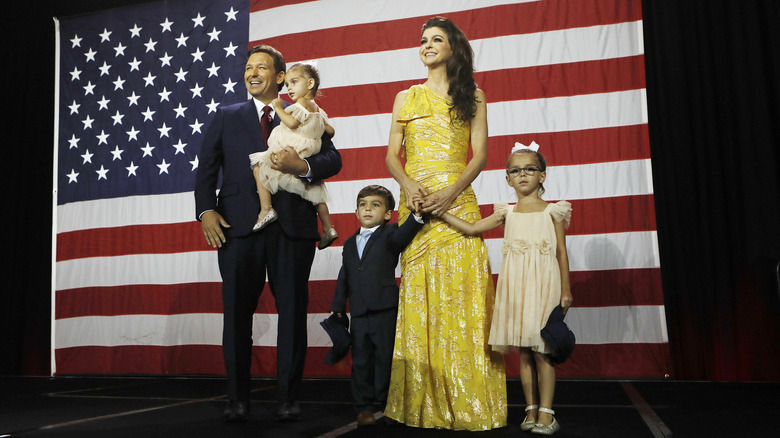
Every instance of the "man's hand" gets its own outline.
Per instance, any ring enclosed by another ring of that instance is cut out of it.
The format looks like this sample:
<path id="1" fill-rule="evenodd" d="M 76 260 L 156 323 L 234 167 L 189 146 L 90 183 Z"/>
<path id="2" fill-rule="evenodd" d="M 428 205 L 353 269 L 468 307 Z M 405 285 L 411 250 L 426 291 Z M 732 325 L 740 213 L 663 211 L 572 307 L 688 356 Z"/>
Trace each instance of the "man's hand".
<path id="1" fill-rule="evenodd" d="M 288 146 L 277 153 L 271 153 L 271 168 L 278 171 L 298 176 L 305 176 L 309 171 L 309 167 L 306 161 L 300 158 L 297 152 L 290 146 Z"/>
<path id="2" fill-rule="evenodd" d="M 208 245 L 212 246 L 214 248 L 221 248 L 222 244 L 227 241 L 223 232 L 222 227 L 227 228 L 231 227 L 220 214 L 213 210 L 211 210 L 204 213 L 201 217 L 201 221 L 202 229 Z"/>

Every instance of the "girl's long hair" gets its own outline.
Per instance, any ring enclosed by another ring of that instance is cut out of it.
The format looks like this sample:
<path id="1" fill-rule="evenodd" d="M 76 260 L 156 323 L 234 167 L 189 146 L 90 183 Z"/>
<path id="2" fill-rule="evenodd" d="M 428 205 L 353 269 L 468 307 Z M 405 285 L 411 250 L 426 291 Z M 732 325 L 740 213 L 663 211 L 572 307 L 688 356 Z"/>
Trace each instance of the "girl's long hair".
<path id="1" fill-rule="evenodd" d="M 465 34 L 453 21 L 444 17 L 434 17 L 427 20 L 423 26 L 421 33 L 431 27 L 441 28 L 447 35 L 453 54 L 447 63 L 446 70 L 449 86 L 448 93 L 452 98 L 450 113 L 452 118 L 466 123 L 475 116 L 477 107 L 475 93 L 477 88 L 474 78 L 474 52 Z"/>

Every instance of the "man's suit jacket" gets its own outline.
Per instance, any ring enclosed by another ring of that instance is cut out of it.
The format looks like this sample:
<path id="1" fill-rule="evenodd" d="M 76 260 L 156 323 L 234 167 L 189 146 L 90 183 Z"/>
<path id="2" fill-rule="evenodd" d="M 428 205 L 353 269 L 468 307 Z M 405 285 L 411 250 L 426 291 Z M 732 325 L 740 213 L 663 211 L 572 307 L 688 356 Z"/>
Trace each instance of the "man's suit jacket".
<path id="1" fill-rule="evenodd" d="M 245 236 L 252 232 L 260 207 L 255 180 L 249 164 L 249 154 L 267 149 L 260 127 L 258 114 L 254 101 L 250 101 L 219 108 L 204 135 L 200 156 L 195 190 L 196 206 L 196 215 L 200 216 L 205 210 L 217 210 L 232 227 L 223 230 L 228 238 Z M 279 223 L 285 235 L 291 238 L 319 240 L 316 211 L 313 205 L 299 196 L 281 190 L 272 196 L 273 205 L 279 216 Z M 313 182 L 336 175 L 341 169 L 341 157 L 330 140 L 324 136 L 321 151 L 307 158 L 311 169 Z M 221 169 L 222 175 L 221 188 L 218 197 L 216 193 Z M 274 119 L 273 126 L 278 126 L 280 120 L 277 114 Z"/>
<path id="2" fill-rule="evenodd" d="M 393 308 L 397 307 L 399 290 L 395 277 L 395 271 L 400 253 L 412 240 L 423 225 L 410 216 L 400 228 L 396 222 L 379 226 L 370 237 L 364 249 L 362 259 L 358 255 L 356 240 L 360 230 L 346 240 L 342 254 L 342 263 L 337 282 L 337 289 L 331 309 L 334 313 L 344 313 L 346 309 L 346 300 L 350 300 L 350 310 L 353 317 L 362 315 L 368 312 Z"/>

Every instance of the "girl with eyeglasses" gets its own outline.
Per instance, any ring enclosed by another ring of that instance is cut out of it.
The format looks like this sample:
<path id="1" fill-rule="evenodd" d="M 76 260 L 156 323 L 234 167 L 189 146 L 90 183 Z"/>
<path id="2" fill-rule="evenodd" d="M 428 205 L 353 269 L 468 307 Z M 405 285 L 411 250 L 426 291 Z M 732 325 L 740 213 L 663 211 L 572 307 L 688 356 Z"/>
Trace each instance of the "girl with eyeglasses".
<path id="1" fill-rule="evenodd" d="M 492 215 L 471 224 L 446 212 L 439 217 L 466 235 L 477 235 L 504 224 L 503 258 L 497 281 L 495 303 L 488 344 L 495 350 L 503 352 L 519 351 L 521 362 L 521 379 L 526 402 L 526 417 L 520 426 L 521 430 L 539 434 L 550 435 L 561 429 L 552 409 L 555 384 L 555 369 L 550 357 L 551 349 L 543 340 L 540 334 L 554 308 L 560 304 L 565 314 L 573 302 L 569 279 L 569 266 L 565 240 L 565 231 L 571 220 L 571 203 L 564 201 L 549 203 L 540 197 L 544 192 L 543 184 L 546 178 L 546 163 L 534 142 L 529 148 L 518 143 L 507 160 L 507 183 L 515 190 L 518 200 L 515 205 L 496 204 Z"/>

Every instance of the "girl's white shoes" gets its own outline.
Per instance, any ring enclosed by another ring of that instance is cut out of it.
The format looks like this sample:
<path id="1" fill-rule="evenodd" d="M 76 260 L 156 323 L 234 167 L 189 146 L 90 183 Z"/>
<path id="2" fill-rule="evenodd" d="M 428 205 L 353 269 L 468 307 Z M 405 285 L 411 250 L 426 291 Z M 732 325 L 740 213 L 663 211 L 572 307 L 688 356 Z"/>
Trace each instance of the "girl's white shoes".
<path id="1" fill-rule="evenodd" d="M 328 247 L 338 238 L 338 234 L 333 226 L 325 232 L 324 232 L 318 245 L 318 249 L 320 250 L 324 249 Z"/>
<path id="2" fill-rule="evenodd" d="M 252 231 L 255 232 L 259 231 L 274 221 L 278 219 L 278 214 L 272 207 L 261 220 L 260 218 L 253 227 Z"/>
<path id="3" fill-rule="evenodd" d="M 537 422 L 530 431 L 533 433 L 543 435 L 551 435 L 560 430 L 560 425 L 554 417 L 552 421 L 549 425 L 544 425 Z M 552 415 L 556 413 L 551 409 L 546 408 L 542 407 L 539 407 L 539 412 L 543 412 Z M 522 431 L 522 424 L 521 429 Z"/>
<path id="4" fill-rule="evenodd" d="M 520 430 L 523 431 L 528 431 L 532 430 L 535 426 L 535 424 L 536 424 L 534 420 L 530 420 L 529 421 L 528 416 L 527 414 L 520 426 Z M 528 412 L 536 409 L 539 407 L 536 405 L 529 405 L 525 407 L 525 412 Z"/>

